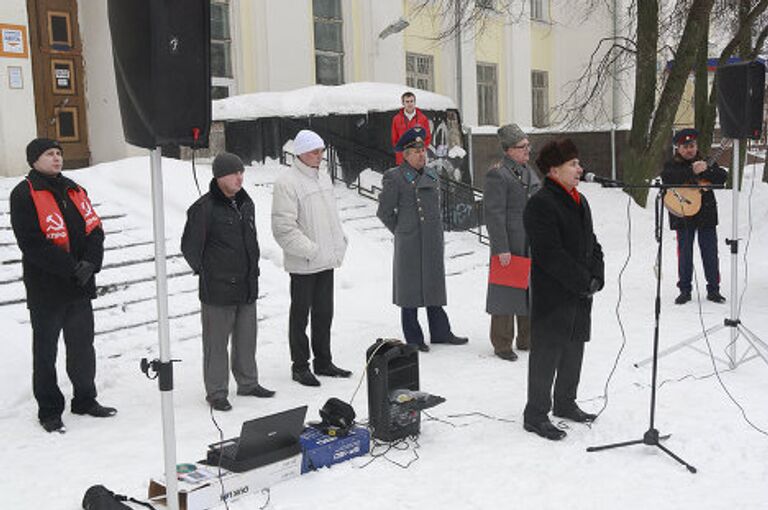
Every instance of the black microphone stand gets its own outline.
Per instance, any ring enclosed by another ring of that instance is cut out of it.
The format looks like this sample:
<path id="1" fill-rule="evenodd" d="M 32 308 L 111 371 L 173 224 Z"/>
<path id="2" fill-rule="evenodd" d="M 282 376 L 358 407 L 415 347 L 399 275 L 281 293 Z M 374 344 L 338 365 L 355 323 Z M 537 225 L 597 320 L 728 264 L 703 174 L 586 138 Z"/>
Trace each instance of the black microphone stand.
<path id="1" fill-rule="evenodd" d="M 661 310 L 661 269 L 663 238 L 664 196 L 669 188 L 721 188 L 723 185 L 679 185 L 663 184 L 658 182 L 647 185 L 630 185 L 618 182 L 604 183 L 603 187 L 642 188 L 658 188 L 659 192 L 656 198 L 655 207 L 655 236 L 658 246 L 656 260 L 656 287 L 652 365 L 650 412 L 650 426 L 641 439 L 627 441 L 597 446 L 588 447 L 586 452 L 593 452 L 641 444 L 657 447 L 678 462 L 686 467 L 689 472 L 696 473 L 696 468 L 689 464 L 676 454 L 660 443 L 660 441 L 669 438 L 669 434 L 661 435 L 655 427 L 655 415 L 658 367 L 659 329 Z"/>

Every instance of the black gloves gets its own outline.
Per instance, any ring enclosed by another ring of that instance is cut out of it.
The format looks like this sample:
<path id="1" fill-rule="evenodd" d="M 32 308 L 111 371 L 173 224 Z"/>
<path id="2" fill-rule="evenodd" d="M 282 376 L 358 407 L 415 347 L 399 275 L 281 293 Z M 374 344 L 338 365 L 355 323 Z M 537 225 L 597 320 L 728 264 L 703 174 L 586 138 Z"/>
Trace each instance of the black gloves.
<path id="1" fill-rule="evenodd" d="M 74 271 L 74 277 L 79 287 L 83 287 L 86 285 L 93 275 L 95 269 L 95 265 L 90 262 L 86 261 L 81 261 L 76 264 Z"/>

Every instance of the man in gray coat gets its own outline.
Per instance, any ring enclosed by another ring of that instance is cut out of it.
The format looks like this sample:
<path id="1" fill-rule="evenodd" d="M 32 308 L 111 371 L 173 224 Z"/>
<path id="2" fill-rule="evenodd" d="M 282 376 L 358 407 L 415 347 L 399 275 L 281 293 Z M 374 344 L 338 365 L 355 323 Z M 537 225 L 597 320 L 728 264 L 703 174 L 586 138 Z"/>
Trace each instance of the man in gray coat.
<path id="1" fill-rule="evenodd" d="M 426 166 L 425 131 L 422 127 L 414 127 L 404 133 L 394 149 L 403 153 L 404 161 L 400 166 L 391 169 L 384 173 L 377 215 L 394 236 L 393 285 L 393 303 L 401 308 L 401 321 L 406 342 L 417 345 L 422 352 L 429 352 L 429 347 L 425 344 L 417 313 L 419 307 L 426 307 L 431 339 L 431 343 L 456 344 L 465 344 L 469 339 L 453 335 L 447 315 L 442 307 L 446 304 L 443 230 L 440 203 L 440 182 L 434 169 Z"/>
<path id="2" fill-rule="evenodd" d="M 501 266 L 509 266 L 512 255 L 529 257 L 529 247 L 523 224 L 523 211 L 529 198 L 540 188 L 541 182 L 537 174 L 528 164 L 531 146 L 526 134 L 515 124 L 508 124 L 498 129 L 498 136 L 504 156 L 501 162 L 490 169 L 485 177 L 484 196 L 484 216 L 490 241 L 491 257 L 498 257 Z M 524 289 L 488 283 L 486 309 L 491 316 L 490 337 L 496 356 L 509 361 L 516 361 L 517 355 L 512 348 L 515 331 L 515 317 L 517 324 L 517 349 L 529 350 L 530 330 L 528 315 L 528 290 Z"/>

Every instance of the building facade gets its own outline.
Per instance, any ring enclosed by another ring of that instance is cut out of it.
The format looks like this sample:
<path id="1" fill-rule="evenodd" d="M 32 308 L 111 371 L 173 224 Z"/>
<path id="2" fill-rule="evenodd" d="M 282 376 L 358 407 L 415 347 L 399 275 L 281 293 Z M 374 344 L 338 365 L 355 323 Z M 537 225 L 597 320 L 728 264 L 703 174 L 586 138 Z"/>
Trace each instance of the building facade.
<path id="1" fill-rule="evenodd" d="M 441 10 L 441 2 L 371 0 L 211 0 L 211 45 L 212 97 L 216 99 L 243 93 L 290 90 L 315 84 L 330 85 L 365 81 L 403 84 L 403 89 L 424 89 L 452 97 L 459 106 L 464 124 L 474 126 L 494 126 L 513 121 L 527 128 L 548 128 L 554 122 L 553 109 L 567 97 L 570 86 L 580 75 L 601 38 L 611 36 L 612 24 L 609 12 L 582 13 L 569 0 L 521 0 L 517 9 L 501 9 L 507 3 L 499 0 L 474 0 L 475 7 L 488 10 L 482 24 L 464 27 L 460 37 L 441 37 L 452 22 Z M 145 153 L 123 141 L 112 59 L 106 0 L 3 0 L 0 4 L 0 26 L 4 33 L 0 64 L 0 175 L 20 175 L 27 171 L 24 153 L 26 142 L 39 135 L 62 141 L 68 166 L 73 168 Z M 611 122 L 611 113 L 603 115 L 605 125 Z M 613 107 L 629 111 L 626 104 Z"/>

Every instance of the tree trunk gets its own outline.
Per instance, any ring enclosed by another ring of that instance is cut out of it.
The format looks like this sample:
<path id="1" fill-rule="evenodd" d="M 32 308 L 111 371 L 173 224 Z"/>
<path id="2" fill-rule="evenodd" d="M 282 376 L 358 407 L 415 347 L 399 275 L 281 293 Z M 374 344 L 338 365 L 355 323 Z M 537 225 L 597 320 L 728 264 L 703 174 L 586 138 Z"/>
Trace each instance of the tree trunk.
<path id="1" fill-rule="evenodd" d="M 709 87 L 708 55 L 707 51 L 709 36 L 709 24 L 706 24 L 705 28 L 701 31 L 699 44 L 702 49 L 697 56 L 695 67 L 695 83 L 694 98 L 695 120 L 695 127 L 699 132 L 699 139 L 698 143 L 699 147 L 705 154 L 709 154 L 712 143 L 713 134 L 711 129 L 707 129 L 708 125 Z"/>
<path id="2" fill-rule="evenodd" d="M 689 75 L 694 65 L 700 46 L 700 34 L 708 23 L 714 0 L 693 0 L 686 21 L 684 30 L 677 48 L 674 63 L 668 72 L 658 104 L 653 111 L 654 84 L 649 87 L 647 74 L 651 74 L 655 80 L 656 49 L 658 37 L 657 27 L 658 5 L 657 1 L 648 1 L 638 2 L 638 45 L 636 75 L 636 98 L 629 144 L 624 160 L 628 183 L 640 185 L 659 174 L 659 163 L 670 146 L 673 122 Z M 640 206 L 645 206 L 648 193 L 647 189 L 627 190 Z M 654 33 L 649 36 L 642 32 L 650 29 Z"/>

